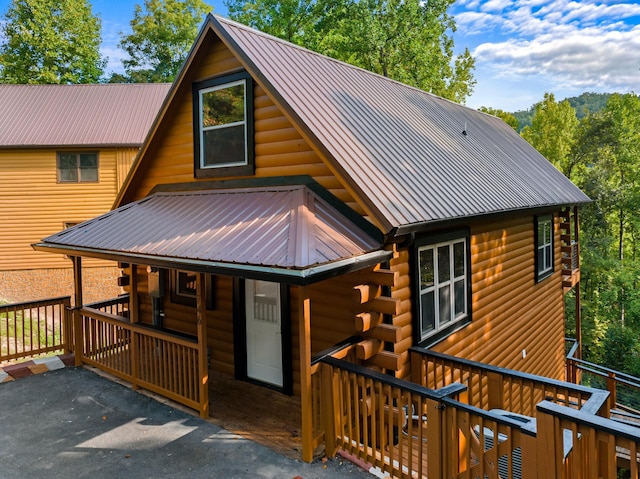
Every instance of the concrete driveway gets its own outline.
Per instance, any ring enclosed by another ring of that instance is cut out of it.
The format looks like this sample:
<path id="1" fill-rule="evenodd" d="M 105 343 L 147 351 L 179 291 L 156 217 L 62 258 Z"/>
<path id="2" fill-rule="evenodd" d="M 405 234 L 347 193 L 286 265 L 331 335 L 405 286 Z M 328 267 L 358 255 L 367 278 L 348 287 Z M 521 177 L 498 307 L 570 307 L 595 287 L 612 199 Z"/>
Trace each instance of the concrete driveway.
<path id="1" fill-rule="evenodd" d="M 104 378 L 85 368 L 65 368 L 0 384 L 0 479 L 25 478 L 162 478 L 166 477 L 211 478 L 276 478 L 280 479 L 363 478 L 372 479 L 372 475 L 345 460 L 337 459 L 309 464 L 289 459 L 257 444 L 233 434 L 195 416 Z"/>

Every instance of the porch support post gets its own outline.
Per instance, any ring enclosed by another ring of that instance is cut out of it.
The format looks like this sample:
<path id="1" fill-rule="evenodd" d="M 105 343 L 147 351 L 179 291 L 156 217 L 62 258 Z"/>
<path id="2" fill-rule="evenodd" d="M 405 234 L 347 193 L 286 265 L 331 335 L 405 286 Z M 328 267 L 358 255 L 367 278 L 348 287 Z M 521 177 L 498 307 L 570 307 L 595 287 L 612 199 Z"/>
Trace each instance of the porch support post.
<path id="1" fill-rule="evenodd" d="M 138 268 L 136 264 L 130 263 L 130 287 L 129 310 L 129 319 L 132 324 L 138 323 L 139 300 L 138 297 L 138 279 L 137 268 Z"/>
<path id="2" fill-rule="evenodd" d="M 310 300 L 306 287 L 300 287 L 298 291 L 298 310 L 299 318 L 298 322 L 299 336 L 300 362 L 301 392 L 302 447 L 302 459 L 306 462 L 312 462 L 313 458 L 313 404 L 311 378 L 311 355 L 310 322 Z"/>
<path id="3" fill-rule="evenodd" d="M 74 297 L 73 320 L 74 325 L 73 329 L 74 333 L 74 364 L 76 368 L 82 365 L 83 345 L 83 340 L 82 321 L 80 311 L 79 311 L 83 304 L 82 277 L 82 262 L 81 257 L 77 256 L 71 257 L 73 265 L 74 281 Z"/>
<path id="4" fill-rule="evenodd" d="M 200 415 L 203 419 L 209 416 L 209 394 L 208 390 L 209 384 L 208 368 L 207 345 L 207 329 L 205 307 L 206 303 L 205 282 L 206 277 L 204 273 L 197 273 L 197 326 L 198 348 L 198 372 L 200 395 Z"/>

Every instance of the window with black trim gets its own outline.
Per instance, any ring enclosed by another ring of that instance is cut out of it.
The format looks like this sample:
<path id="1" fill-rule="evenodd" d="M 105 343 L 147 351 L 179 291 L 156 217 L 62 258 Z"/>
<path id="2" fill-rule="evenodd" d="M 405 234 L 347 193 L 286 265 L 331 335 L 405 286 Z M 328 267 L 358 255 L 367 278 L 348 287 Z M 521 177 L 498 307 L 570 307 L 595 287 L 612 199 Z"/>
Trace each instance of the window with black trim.
<path id="1" fill-rule="evenodd" d="M 535 233 L 536 239 L 536 281 L 540 281 L 551 275 L 554 270 L 553 245 L 553 217 L 550 215 L 536 217 Z"/>
<path id="2" fill-rule="evenodd" d="M 75 182 L 99 182 L 98 167 L 98 153 L 94 152 L 57 152 L 57 162 L 58 182 L 64 183 Z"/>
<path id="3" fill-rule="evenodd" d="M 417 260 L 419 292 L 418 308 L 419 328 L 419 340 L 422 341 L 444 330 L 452 329 L 460 323 L 469 318 L 469 281 L 467 251 L 468 239 L 464 237 L 454 239 L 417 247 Z"/>
<path id="4" fill-rule="evenodd" d="M 195 307 L 197 300 L 197 273 L 192 271 L 172 270 L 171 281 L 171 300 L 173 303 L 182 304 Z M 206 308 L 210 310 L 214 310 L 214 276 L 210 275 L 205 275 Z"/>
<path id="5" fill-rule="evenodd" d="M 203 177 L 254 174 L 253 129 L 253 81 L 246 71 L 234 74 L 216 78 L 194 84 L 193 99 L 194 109 L 195 177 Z"/>

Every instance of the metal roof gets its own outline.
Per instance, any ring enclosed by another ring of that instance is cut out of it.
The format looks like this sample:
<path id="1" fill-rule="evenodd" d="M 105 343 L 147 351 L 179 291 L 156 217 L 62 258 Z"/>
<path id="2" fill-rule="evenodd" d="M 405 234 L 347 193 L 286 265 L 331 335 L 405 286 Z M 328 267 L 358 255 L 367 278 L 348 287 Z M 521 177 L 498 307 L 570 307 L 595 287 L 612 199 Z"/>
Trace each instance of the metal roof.
<path id="1" fill-rule="evenodd" d="M 155 84 L 30 85 L 0 85 L 0 148 L 63 146 L 141 146 L 170 88 L 170 83 Z"/>
<path id="2" fill-rule="evenodd" d="M 251 74 L 290 115 L 367 203 L 374 215 L 389 231 L 395 228 L 507 211 L 588 202 L 589 198 L 502 120 L 342 62 L 318 54 L 221 17 L 210 15 L 201 35 L 210 27 L 240 59 Z"/>
<path id="3" fill-rule="evenodd" d="M 119 258 L 125 261 L 134 259 L 140 263 L 166 265 L 187 269 L 200 267 L 204 270 L 238 274 L 253 271 L 297 280 L 335 269 L 355 269 L 384 261 L 391 254 L 380 250 L 381 244 L 358 227 L 321 197 L 304 185 L 208 190 L 188 192 L 156 193 L 48 237 L 33 248 L 84 256 Z"/>

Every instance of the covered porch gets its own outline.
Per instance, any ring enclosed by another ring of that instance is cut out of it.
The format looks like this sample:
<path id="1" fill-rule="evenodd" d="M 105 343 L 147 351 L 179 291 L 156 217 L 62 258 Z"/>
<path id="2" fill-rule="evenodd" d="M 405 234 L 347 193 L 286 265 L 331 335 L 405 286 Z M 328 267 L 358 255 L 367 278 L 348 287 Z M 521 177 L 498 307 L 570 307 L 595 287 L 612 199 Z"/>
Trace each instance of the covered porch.
<path id="1" fill-rule="evenodd" d="M 266 432 L 264 437 L 282 437 L 282 449 L 297 451 L 309 462 L 322 441 L 313 417 L 319 415 L 319 375 L 314 379 L 312 360 L 315 352 L 351 336 L 354 325 L 354 285 L 370 283 L 371 274 L 386 285 L 394 276 L 382 268 L 393 253 L 382 249 L 380 234 L 369 222 L 343 207 L 312 185 L 294 185 L 234 189 L 225 188 L 191 191 L 163 191 L 52 236 L 33 246 L 37 250 L 67 254 L 74 263 L 75 296 L 70 331 L 77 365 L 88 364 L 128 381 L 135 388 L 143 388 L 197 410 L 202 417 L 212 417 L 233 430 L 251 427 L 255 421 L 283 426 L 283 430 Z M 83 258 L 108 259 L 117 262 L 123 272 L 119 282 L 126 294 L 109 301 L 86 305 L 83 300 Z M 251 369 L 265 357 L 277 360 L 267 366 L 275 376 Z M 241 405 L 265 404 L 265 411 L 243 416 Z M 330 322 L 349 317 L 346 331 L 335 330 Z M 264 348 L 268 335 L 275 338 L 277 349 Z M 249 320 L 261 324 L 251 334 Z M 328 299 L 317 301 L 330 289 Z M 313 328 L 329 332 L 318 335 Z"/>

